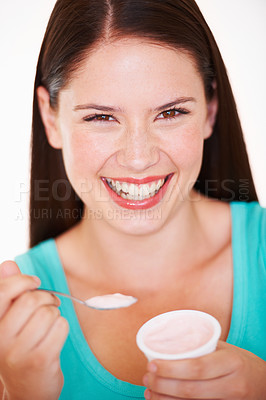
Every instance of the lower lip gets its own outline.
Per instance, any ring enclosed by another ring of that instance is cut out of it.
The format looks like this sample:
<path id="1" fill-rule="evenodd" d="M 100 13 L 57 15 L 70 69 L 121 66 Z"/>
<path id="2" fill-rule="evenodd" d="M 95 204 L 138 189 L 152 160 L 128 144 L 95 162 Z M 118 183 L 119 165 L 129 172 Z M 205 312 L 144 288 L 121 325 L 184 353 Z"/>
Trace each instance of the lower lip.
<path id="1" fill-rule="evenodd" d="M 156 205 L 160 202 L 164 195 L 166 191 L 171 179 L 173 175 L 174 174 L 170 174 L 168 177 L 167 181 L 165 183 L 158 192 L 157 194 L 152 197 L 142 200 L 133 200 L 125 199 L 120 196 L 109 187 L 105 178 L 101 178 L 107 190 L 111 197 L 114 201 L 116 203 L 120 206 L 127 209 L 137 210 L 141 210 L 148 209 Z"/>

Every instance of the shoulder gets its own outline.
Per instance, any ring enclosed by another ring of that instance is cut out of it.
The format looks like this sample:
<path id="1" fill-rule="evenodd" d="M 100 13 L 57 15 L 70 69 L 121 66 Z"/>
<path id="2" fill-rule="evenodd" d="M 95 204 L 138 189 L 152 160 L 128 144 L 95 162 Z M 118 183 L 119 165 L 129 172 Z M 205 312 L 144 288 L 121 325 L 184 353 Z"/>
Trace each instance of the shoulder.
<path id="1" fill-rule="evenodd" d="M 30 249 L 26 252 L 15 257 L 15 261 L 19 267 L 21 272 L 25 274 L 32 275 L 38 275 L 43 274 L 43 271 L 47 270 L 47 266 L 50 264 L 49 260 L 54 257 L 55 253 L 54 248 L 55 244 L 53 239 L 49 239 L 42 242 Z"/>
<path id="2" fill-rule="evenodd" d="M 208 234 L 208 236 L 214 243 L 218 243 L 222 246 L 230 240 L 236 241 L 238 245 L 242 244 L 242 248 L 247 248 L 253 251 L 259 246 L 266 255 L 266 208 L 264 208 L 257 202 L 223 202 L 215 199 L 211 199 L 202 197 L 202 201 L 198 203 L 200 214 L 201 222 Z"/>
<path id="3" fill-rule="evenodd" d="M 262 262 L 266 267 L 266 208 L 264 208 L 257 202 L 243 203 L 245 202 L 232 202 L 231 206 L 233 233 L 235 244 L 240 246 L 238 247 L 242 249 L 242 253 L 247 252 L 252 260 L 258 259 L 262 260 Z"/>
<path id="4" fill-rule="evenodd" d="M 237 211 L 241 212 L 248 215 L 249 214 L 257 214 L 257 215 L 265 218 L 266 212 L 266 208 L 262 207 L 257 201 L 252 201 L 254 202 L 234 202 L 230 203 L 231 207 L 232 207 Z"/>
<path id="5" fill-rule="evenodd" d="M 231 205 L 232 218 L 233 218 L 235 223 L 242 226 L 243 229 L 248 232 L 253 233 L 257 232 L 261 239 L 266 240 L 266 208 L 264 208 L 257 202 L 252 202 L 248 203 L 244 202 L 232 202 Z"/>

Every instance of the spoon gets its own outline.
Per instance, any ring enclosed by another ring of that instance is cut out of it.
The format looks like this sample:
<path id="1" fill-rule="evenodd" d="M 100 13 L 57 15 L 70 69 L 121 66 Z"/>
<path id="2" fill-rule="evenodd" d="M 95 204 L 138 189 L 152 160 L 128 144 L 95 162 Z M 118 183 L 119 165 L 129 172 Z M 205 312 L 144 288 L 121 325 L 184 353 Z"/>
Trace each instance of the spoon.
<path id="1" fill-rule="evenodd" d="M 120 294 L 121 293 L 110 294 L 92 297 L 84 301 L 77 298 L 71 295 L 53 290 L 40 288 L 39 290 L 46 291 L 56 295 L 65 297 L 77 302 L 90 308 L 100 310 L 109 310 L 122 308 L 130 306 L 135 303 L 138 299 L 132 296 L 128 296 Z"/>

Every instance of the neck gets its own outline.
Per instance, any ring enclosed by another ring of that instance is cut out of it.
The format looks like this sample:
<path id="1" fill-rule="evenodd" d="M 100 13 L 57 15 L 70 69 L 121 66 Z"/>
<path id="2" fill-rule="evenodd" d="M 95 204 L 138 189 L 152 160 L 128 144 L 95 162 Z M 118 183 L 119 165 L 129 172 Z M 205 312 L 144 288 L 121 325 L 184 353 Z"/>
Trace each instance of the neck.
<path id="1" fill-rule="evenodd" d="M 203 248 L 204 234 L 198 216 L 196 202 L 184 201 L 176 212 L 174 218 L 168 221 L 157 231 L 150 234 L 142 235 L 125 234 L 103 220 L 91 220 L 84 215 L 83 219 L 75 229 L 75 254 L 79 254 L 79 273 L 83 279 L 92 278 L 96 285 L 110 284 L 118 291 L 123 289 L 133 293 L 136 289 L 144 291 L 152 287 L 154 291 L 167 284 L 171 278 L 175 279 L 192 264 L 196 254 Z M 202 244 L 196 247 L 195 243 Z"/>

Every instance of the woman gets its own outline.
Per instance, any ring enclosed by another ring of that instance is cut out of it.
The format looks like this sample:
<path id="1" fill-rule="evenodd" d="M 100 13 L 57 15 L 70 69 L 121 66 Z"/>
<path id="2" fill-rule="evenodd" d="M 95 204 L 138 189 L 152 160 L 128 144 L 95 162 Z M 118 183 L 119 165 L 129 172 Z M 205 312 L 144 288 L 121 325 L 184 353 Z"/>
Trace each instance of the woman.
<path id="1" fill-rule="evenodd" d="M 144 397 L 154 399 L 261 399 L 265 398 L 266 350 L 264 342 L 266 323 L 262 313 L 266 305 L 265 288 L 265 211 L 258 204 L 235 104 L 221 56 L 210 31 L 194 0 L 140 1 L 58 0 L 48 24 L 38 63 L 34 94 L 31 189 L 31 250 L 16 259 L 16 263 L 8 261 L 1 265 L 0 293 L 2 297 L 0 312 L 0 373 L 4 394 L 9 399 L 138 399 Z M 218 319 L 222 327 L 221 340 L 215 353 L 193 360 L 148 362 L 135 345 L 135 336 L 141 325 L 155 315 L 175 309 L 196 309 L 210 313 Z M 36 289 L 40 284 L 44 287 L 70 293 L 84 299 L 94 295 L 120 292 L 138 297 L 138 302 L 131 308 L 102 312 L 73 305 L 62 298 L 60 309 L 57 297 Z M 248 194 L 243 198 L 240 190 L 242 182 L 248 182 Z"/>

